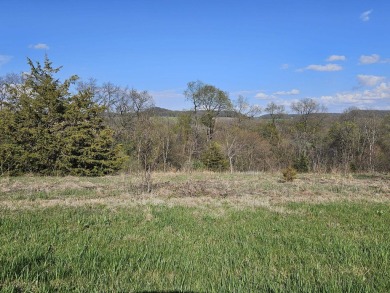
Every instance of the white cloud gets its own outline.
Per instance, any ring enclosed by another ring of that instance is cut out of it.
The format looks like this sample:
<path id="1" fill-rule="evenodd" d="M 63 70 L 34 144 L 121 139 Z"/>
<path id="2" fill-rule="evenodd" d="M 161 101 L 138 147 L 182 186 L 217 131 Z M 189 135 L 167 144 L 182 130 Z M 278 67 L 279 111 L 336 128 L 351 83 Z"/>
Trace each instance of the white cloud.
<path id="1" fill-rule="evenodd" d="M 258 92 L 255 96 L 255 98 L 263 100 L 269 100 L 273 99 L 274 100 L 279 99 L 280 96 L 287 96 L 298 95 L 300 94 L 300 90 L 296 89 L 293 89 L 289 91 L 278 91 L 271 94 L 267 94 L 263 92 Z"/>
<path id="2" fill-rule="evenodd" d="M 29 45 L 29 48 L 40 50 L 49 50 L 49 46 L 47 44 L 43 43 L 39 43 L 34 45 Z"/>
<path id="3" fill-rule="evenodd" d="M 385 77 L 381 76 L 367 75 L 358 75 L 357 78 L 360 85 L 365 86 L 370 86 L 372 87 L 385 80 Z"/>
<path id="4" fill-rule="evenodd" d="M 332 55 L 328 57 L 326 61 L 330 62 L 337 61 L 345 61 L 346 59 L 346 57 L 342 55 Z"/>
<path id="5" fill-rule="evenodd" d="M 325 65 L 310 65 L 303 69 L 302 69 L 298 71 L 309 70 L 325 72 L 338 71 L 339 71 L 343 69 L 342 66 L 341 66 L 337 64 L 327 64 Z"/>
<path id="6" fill-rule="evenodd" d="M 293 89 L 289 91 L 278 91 L 272 94 L 275 94 L 273 95 L 283 96 L 288 95 L 286 96 L 291 95 L 296 95 L 300 94 L 300 91 L 297 89 Z"/>
<path id="7" fill-rule="evenodd" d="M 379 85 L 372 90 L 368 90 L 364 91 L 364 97 L 375 100 L 378 99 L 390 99 L 390 82 L 381 82 Z"/>
<path id="8" fill-rule="evenodd" d="M 371 54 L 373 55 L 363 55 L 359 57 L 360 64 L 372 64 L 380 62 L 380 56 L 376 54 Z"/>
<path id="9" fill-rule="evenodd" d="M 282 69 L 286 70 L 289 69 L 290 65 L 288 64 L 282 64 L 281 66 L 281 70 Z"/>
<path id="10" fill-rule="evenodd" d="M 365 22 L 369 21 L 370 20 L 370 16 L 373 11 L 372 9 L 364 12 L 360 15 L 360 19 Z"/>
<path id="11" fill-rule="evenodd" d="M 258 93 L 255 95 L 255 98 L 259 99 L 263 99 L 265 100 L 274 98 L 274 96 L 266 94 L 262 92 Z"/>
<path id="12" fill-rule="evenodd" d="M 317 99 L 327 105 L 341 105 L 345 107 L 354 106 L 361 107 L 365 108 L 368 104 L 371 107 L 375 107 L 378 103 L 383 102 L 390 103 L 390 82 L 382 82 L 374 88 L 369 90 L 337 93 L 330 96 L 323 96 Z"/>
<path id="13" fill-rule="evenodd" d="M 237 96 L 241 95 L 243 96 L 252 95 L 257 93 L 261 90 L 237 90 L 239 91 L 230 92 L 230 95 L 233 96 Z"/>
<path id="14" fill-rule="evenodd" d="M 12 56 L 6 55 L 0 55 L 0 67 L 5 64 L 9 62 L 10 62 L 10 61 L 12 58 Z"/>

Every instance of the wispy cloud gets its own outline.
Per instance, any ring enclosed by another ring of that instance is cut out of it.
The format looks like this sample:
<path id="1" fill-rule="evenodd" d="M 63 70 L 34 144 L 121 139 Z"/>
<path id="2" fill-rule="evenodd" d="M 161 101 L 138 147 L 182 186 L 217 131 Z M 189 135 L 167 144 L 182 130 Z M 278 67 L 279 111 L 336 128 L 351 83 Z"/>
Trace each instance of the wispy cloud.
<path id="1" fill-rule="evenodd" d="M 285 70 L 289 69 L 290 65 L 286 63 L 287 64 L 282 64 L 281 67 L 281 69 Z"/>
<path id="2" fill-rule="evenodd" d="M 360 15 L 360 19 L 365 22 L 369 21 L 370 19 L 371 14 L 373 11 L 372 9 L 364 12 Z"/>
<path id="3" fill-rule="evenodd" d="M 289 91 L 278 91 L 272 94 L 279 96 L 283 96 L 296 95 L 300 94 L 300 90 L 296 89 L 293 89 Z"/>
<path id="4" fill-rule="evenodd" d="M 380 56 L 376 54 L 371 54 L 373 55 L 363 55 L 359 57 L 360 64 L 371 64 L 378 63 L 380 60 Z"/>
<path id="5" fill-rule="evenodd" d="M 357 79 L 360 85 L 364 86 L 368 86 L 372 87 L 385 80 L 385 77 L 381 76 L 367 75 L 359 75 L 358 74 Z"/>
<path id="6" fill-rule="evenodd" d="M 314 65 L 316 64 L 310 65 L 302 69 L 296 70 L 300 72 L 301 72 L 305 70 L 309 70 L 316 71 L 325 72 L 340 71 L 344 68 L 343 67 L 337 64 L 333 64 L 329 63 L 331 64 L 321 65 Z"/>
<path id="7" fill-rule="evenodd" d="M 40 50 L 49 50 L 49 46 L 47 44 L 43 43 L 39 43 L 34 45 L 29 45 L 29 48 Z"/>
<path id="8" fill-rule="evenodd" d="M 5 64 L 11 61 L 12 57 L 13 56 L 5 55 L 0 55 L 0 67 Z"/>
<path id="9" fill-rule="evenodd" d="M 268 94 L 264 92 L 260 92 L 255 95 L 255 98 L 263 100 L 279 99 L 279 97 L 284 96 L 289 96 L 298 95 L 300 94 L 300 90 L 296 89 L 293 89 L 289 91 L 278 91 L 271 93 L 273 94 Z"/>
<path id="10" fill-rule="evenodd" d="M 339 61 L 345 61 L 346 59 L 347 58 L 343 55 L 332 55 L 328 57 L 326 61 L 330 62 Z"/>
<path id="11" fill-rule="evenodd" d="M 233 96 L 238 96 L 243 95 L 241 96 L 253 95 L 257 93 L 262 90 L 237 90 L 239 91 L 230 92 L 230 95 Z"/>
<path id="12" fill-rule="evenodd" d="M 390 82 L 382 82 L 373 88 L 368 90 L 364 90 L 348 92 L 343 92 L 328 96 L 323 96 L 317 99 L 327 105 L 339 105 L 345 107 L 351 106 L 364 107 L 370 106 L 371 108 L 379 103 L 384 103 L 388 104 L 390 101 Z"/>
<path id="13" fill-rule="evenodd" d="M 367 64 L 384 63 L 390 63 L 390 59 L 383 59 L 377 54 L 374 54 L 370 55 L 364 55 L 360 56 L 359 60 L 360 64 L 367 65 Z"/>
<path id="14" fill-rule="evenodd" d="M 180 98 L 184 98 L 184 94 L 182 93 L 185 91 L 180 91 L 180 89 L 167 89 L 169 90 L 153 91 L 149 91 L 149 95 L 150 93 L 153 97 L 161 99 Z"/>
<path id="15" fill-rule="evenodd" d="M 360 88 L 357 90 L 341 92 L 337 92 L 331 95 L 312 97 L 311 98 L 328 108 L 333 110 L 330 111 L 342 111 L 350 107 L 357 107 L 361 109 L 390 109 L 390 81 L 386 81 L 386 78 L 382 79 L 378 77 L 380 81 L 377 81 L 378 79 L 362 75 L 361 80 L 369 85 L 376 82 L 377 83 L 368 89 Z M 292 102 L 296 102 L 300 99 L 283 98 L 274 94 L 269 95 L 264 93 L 258 93 L 257 98 L 261 99 L 265 101 L 271 99 L 278 104 L 288 107 L 290 106 Z"/>
<path id="16" fill-rule="evenodd" d="M 275 96 L 267 94 L 263 92 L 259 92 L 261 93 L 257 93 L 255 96 L 255 98 L 263 100 L 266 100 L 273 99 Z"/>

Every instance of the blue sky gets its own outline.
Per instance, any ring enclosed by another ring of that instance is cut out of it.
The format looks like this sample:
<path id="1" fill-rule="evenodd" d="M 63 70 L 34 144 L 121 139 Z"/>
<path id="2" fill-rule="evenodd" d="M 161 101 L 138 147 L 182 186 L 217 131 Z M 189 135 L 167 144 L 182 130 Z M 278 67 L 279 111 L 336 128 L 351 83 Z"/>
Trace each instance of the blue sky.
<path id="1" fill-rule="evenodd" d="M 157 106 L 173 109 L 191 108 L 183 95 L 187 82 L 197 80 L 212 84 L 229 93 L 232 100 L 243 94 L 251 103 L 263 106 L 272 101 L 288 106 L 291 102 L 304 98 L 314 98 L 327 107 L 329 112 L 340 112 L 349 107 L 354 106 L 366 109 L 390 109 L 390 0 L 293 0 L 222 1 L 184 0 L 137 0 L 85 1 L 1 0 L 0 23 L 0 76 L 13 72 L 17 73 L 28 70 L 26 58 L 41 62 L 46 53 L 56 66 L 63 66 L 61 78 L 76 74 L 85 79 L 96 78 L 99 83 L 108 82 L 150 91 Z"/>

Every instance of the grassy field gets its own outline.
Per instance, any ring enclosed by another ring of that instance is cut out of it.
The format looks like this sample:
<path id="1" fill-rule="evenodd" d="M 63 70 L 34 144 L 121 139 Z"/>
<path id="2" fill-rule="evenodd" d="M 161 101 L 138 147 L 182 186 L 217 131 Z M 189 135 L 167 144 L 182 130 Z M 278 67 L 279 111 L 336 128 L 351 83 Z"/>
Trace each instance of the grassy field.
<path id="1" fill-rule="evenodd" d="M 154 174 L 152 193 L 143 193 L 142 178 L 133 174 L 99 178 L 53 177 L 34 177 L 0 178 L 0 292 L 51 292 L 55 291 L 102 292 L 340 292 L 390 292 L 390 175 L 363 175 L 343 176 L 335 174 L 304 174 L 293 182 L 282 182 L 280 174 L 251 173 L 229 174 L 197 173 Z"/>

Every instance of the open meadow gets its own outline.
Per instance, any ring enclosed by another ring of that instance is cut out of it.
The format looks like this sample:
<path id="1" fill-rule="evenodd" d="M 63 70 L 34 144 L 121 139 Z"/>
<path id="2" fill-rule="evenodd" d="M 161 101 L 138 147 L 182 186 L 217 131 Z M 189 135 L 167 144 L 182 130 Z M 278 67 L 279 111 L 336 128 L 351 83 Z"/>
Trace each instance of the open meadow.
<path id="1" fill-rule="evenodd" d="M 390 292 L 390 176 L 382 174 L 367 175 L 363 174 L 344 175 L 336 174 L 300 174 L 294 182 L 284 182 L 280 173 L 224 173 L 196 172 L 192 173 L 153 173 L 152 192 L 146 193 L 141 175 L 124 175 L 100 177 L 39 177 L 29 176 L 0 178 L 0 292 L 11 292 L 207 292 Z"/>

